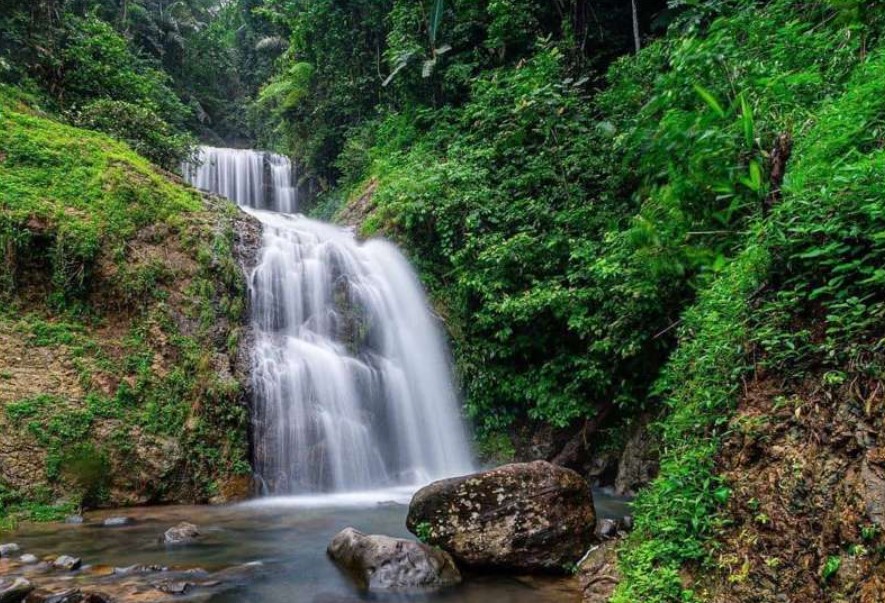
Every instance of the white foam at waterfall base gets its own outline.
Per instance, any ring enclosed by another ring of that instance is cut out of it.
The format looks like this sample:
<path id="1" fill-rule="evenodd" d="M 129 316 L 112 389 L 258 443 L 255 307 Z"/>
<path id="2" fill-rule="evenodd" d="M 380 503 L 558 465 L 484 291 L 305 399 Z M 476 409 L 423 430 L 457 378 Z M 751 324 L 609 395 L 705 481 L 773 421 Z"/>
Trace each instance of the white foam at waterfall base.
<path id="1" fill-rule="evenodd" d="M 408 505 L 413 495 L 420 488 L 417 486 L 402 486 L 400 487 L 348 492 L 286 496 L 273 496 L 259 498 L 237 505 L 246 508 L 269 509 L 314 509 L 337 508 L 369 508 L 387 504 Z"/>
<path id="2" fill-rule="evenodd" d="M 261 503 L 324 506 L 400 499 L 432 480 L 472 472 L 473 462 L 452 378 L 447 346 L 413 269 L 394 245 L 377 239 L 360 245 L 349 231 L 301 216 L 249 210 L 263 225 L 264 238 L 259 262 L 250 279 L 251 308 L 256 335 L 253 357 L 253 415 L 254 469 L 266 495 L 310 494 Z M 290 199 L 292 166 L 285 158 L 258 152 L 205 147 L 201 151 L 201 164 L 182 168 L 186 178 L 200 188 L 223 195 L 246 207 L 292 210 L 298 202 Z"/>

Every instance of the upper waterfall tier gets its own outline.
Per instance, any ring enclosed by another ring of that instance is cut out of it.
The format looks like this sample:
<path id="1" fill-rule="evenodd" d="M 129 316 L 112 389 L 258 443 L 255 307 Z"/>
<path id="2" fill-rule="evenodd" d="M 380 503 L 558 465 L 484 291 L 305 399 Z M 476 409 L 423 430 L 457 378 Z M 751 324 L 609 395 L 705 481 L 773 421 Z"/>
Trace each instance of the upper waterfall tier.
<path id="1" fill-rule="evenodd" d="M 452 381 L 445 342 L 433 318 L 419 282 L 407 261 L 392 244 L 378 240 L 359 245 L 348 231 L 301 217 L 252 211 L 265 225 L 262 259 L 251 280 L 253 316 L 257 333 L 254 375 L 255 399 L 254 428 L 256 469 L 272 493 L 361 490 L 400 484 L 422 484 L 433 479 L 471 472 L 472 460 Z"/>
<path id="2" fill-rule="evenodd" d="M 298 193 L 295 184 L 295 171 L 290 160 L 283 156 L 268 152 L 201 146 L 199 150 L 196 163 L 184 163 L 181 169 L 185 179 L 197 188 L 224 196 L 241 206 L 290 213 L 298 211 Z"/>

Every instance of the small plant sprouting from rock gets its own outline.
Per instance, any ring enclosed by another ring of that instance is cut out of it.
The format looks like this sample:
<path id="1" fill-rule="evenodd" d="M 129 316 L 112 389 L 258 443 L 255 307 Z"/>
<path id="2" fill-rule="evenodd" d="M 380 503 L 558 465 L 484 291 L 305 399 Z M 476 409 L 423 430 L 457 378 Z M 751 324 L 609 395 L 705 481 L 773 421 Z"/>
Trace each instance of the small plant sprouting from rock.
<path id="1" fill-rule="evenodd" d="M 432 525 L 428 522 L 422 522 L 416 526 L 415 532 L 418 539 L 423 543 L 428 544 L 432 535 Z"/>
<path id="2" fill-rule="evenodd" d="M 109 484 L 110 468 L 107 456 L 103 451 L 99 450 L 90 442 L 76 445 L 65 453 L 61 460 L 61 474 L 78 489 L 81 497 L 81 508 L 87 508 L 99 505 L 106 496 Z"/>
<path id="3" fill-rule="evenodd" d="M 579 569 L 579 565 L 576 563 L 567 563 L 562 566 L 562 568 L 565 574 L 570 575 L 576 575 Z"/>

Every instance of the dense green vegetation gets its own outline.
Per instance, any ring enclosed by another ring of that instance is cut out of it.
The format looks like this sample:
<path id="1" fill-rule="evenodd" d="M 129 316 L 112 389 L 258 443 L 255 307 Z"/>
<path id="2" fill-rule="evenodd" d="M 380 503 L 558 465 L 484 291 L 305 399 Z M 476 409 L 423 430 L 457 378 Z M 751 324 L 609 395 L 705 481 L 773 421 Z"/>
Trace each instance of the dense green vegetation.
<path id="1" fill-rule="evenodd" d="M 745 381 L 760 366 L 799 381 L 825 366 L 830 379 L 881 372 L 872 335 L 882 325 L 878 237 L 883 199 L 862 184 L 874 181 L 881 112 L 873 98 L 882 10 L 859 2 L 734 1 L 639 7 L 669 29 L 636 55 L 610 61 L 630 49 L 629 39 L 610 38 L 605 52 L 580 52 L 582 36 L 570 10 L 558 12 L 534 2 L 393 2 L 385 19 L 374 11 L 357 36 L 340 34 L 347 15 L 342 3 L 311 3 L 312 10 L 279 9 L 292 18 L 293 40 L 279 72 L 263 94 L 296 155 L 339 187 L 321 200 L 317 212 L 330 217 L 341 203 L 366 234 L 380 232 L 395 238 L 412 253 L 451 331 L 468 410 L 487 442 L 526 418 L 562 427 L 588 425 L 601 412 L 612 426 L 643 410 L 661 411 L 662 475 L 637 501 L 637 531 L 623 552 L 619 601 L 678 601 L 698 597 L 683 571 L 715 564 L 711 544 L 727 517 L 720 512 L 732 489 L 716 477 L 715 455 Z M 610 11 L 613 20 L 629 21 L 629 12 Z M 341 38 L 365 46 L 358 55 Z M 385 70 L 368 61 L 382 55 Z"/>
<path id="2" fill-rule="evenodd" d="M 137 151 L 161 166 L 172 169 L 191 154 L 196 140 L 193 134 L 215 141 L 252 139 L 252 121 L 242 107 L 266 78 L 280 47 L 274 43 L 276 28 L 252 8 L 262 4 L 256 0 L 225 3 L 209 0 L 168 1 L 155 0 L 9 0 L 0 11 L 0 82 L 14 85 L 35 95 L 48 110 L 62 115 L 72 123 L 111 134 L 131 144 Z"/>

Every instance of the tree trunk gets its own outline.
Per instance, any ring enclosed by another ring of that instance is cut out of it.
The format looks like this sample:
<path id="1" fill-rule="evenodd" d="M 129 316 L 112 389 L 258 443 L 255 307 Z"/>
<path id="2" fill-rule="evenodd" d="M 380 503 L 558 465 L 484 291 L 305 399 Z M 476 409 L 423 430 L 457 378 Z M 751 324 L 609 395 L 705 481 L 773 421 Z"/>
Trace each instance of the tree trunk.
<path id="1" fill-rule="evenodd" d="M 615 404 L 610 401 L 598 407 L 596 413 L 592 418 L 585 420 L 584 425 L 565 445 L 559 453 L 550 461 L 554 464 L 578 470 L 581 468 L 581 464 L 588 447 L 588 438 L 596 433 L 610 414 L 615 408 Z"/>
<path id="2" fill-rule="evenodd" d="M 633 31 L 635 46 L 635 50 L 637 54 L 641 49 L 640 31 L 637 4 L 637 0 L 631 0 L 632 8 L 632 17 Z"/>
<path id="3" fill-rule="evenodd" d="M 775 145 L 770 155 L 770 188 L 769 192 L 763 200 L 763 216 L 768 216 L 771 210 L 781 199 L 781 189 L 784 179 L 788 161 L 791 155 L 793 142 L 791 134 L 788 131 L 779 135 L 776 140 Z"/>

